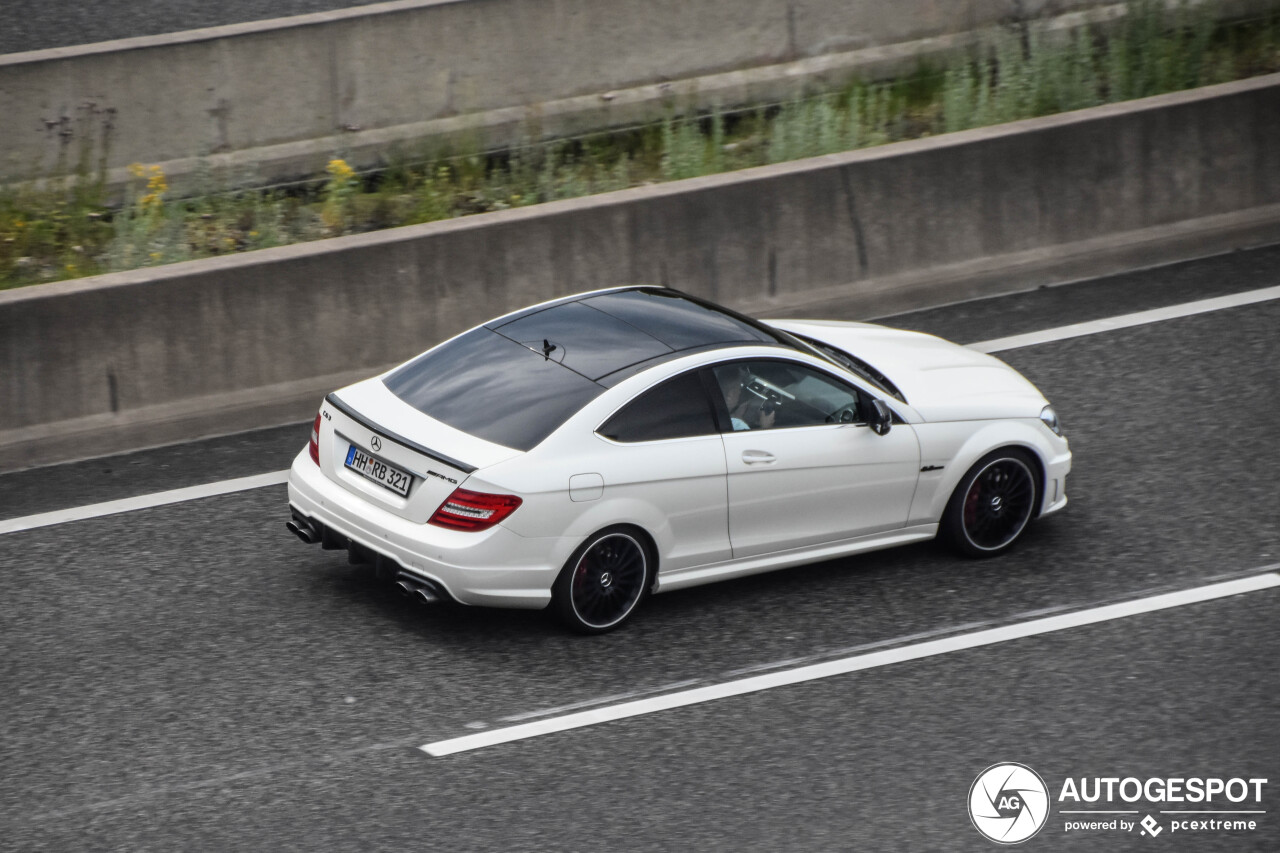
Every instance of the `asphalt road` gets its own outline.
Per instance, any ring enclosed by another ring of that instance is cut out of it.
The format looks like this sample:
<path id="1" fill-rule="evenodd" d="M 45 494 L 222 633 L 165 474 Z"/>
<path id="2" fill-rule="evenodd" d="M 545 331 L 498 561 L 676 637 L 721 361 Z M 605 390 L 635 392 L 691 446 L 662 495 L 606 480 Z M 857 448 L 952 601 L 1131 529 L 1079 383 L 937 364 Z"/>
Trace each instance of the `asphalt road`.
<path id="1" fill-rule="evenodd" d="M 65 0 L 0 0 L 0 54 L 76 45 L 326 11 L 372 4 L 383 0 L 235 0 L 231 2 L 208 2 L 204 0 L 94 0 L 90 2 L 69 2 Z"/>
<path id="2" fill-rule="evenodd" d="M 946 631 L 965 632 L 1260 572 L 1280 564 L 1280 514 L 1276 510 L 1280 300 L 1001 353 L 1055 401 L 1076 456 L 1067 510 L 1035 526 L 1012 554 L 972 563 L 929 543 L 655 597 L 625 630 L 594 639 L 565 635 L 541 613 L 418 608 L 336 553 L 305 547 L 282 529 L 287 510 L 280 486 L 0 536 L 0 850 L 996 850 L 968 822 L 968 787 L 987 765 L 1014 760 L 1035 767 L 1055 794 L 1066 777 L 1267 777 L 1258 830 L 1228 833 L 1065 832 L 1058 810 L 1026 850 L 1280 850 L 1280 630 L 1280 590 L 1260 591 L 433 759 L 416 746 L 504 725 L 504 719 L 613 696 L 665 691 L 680 683 L 711 684 Z M 1280 250 L 1274 248 L 894 318 L 897 324 L 973 341 L 1280 283 Z M 0 518 L 284 468 L 307 435 L 299 426 L 0 476 Z"/>

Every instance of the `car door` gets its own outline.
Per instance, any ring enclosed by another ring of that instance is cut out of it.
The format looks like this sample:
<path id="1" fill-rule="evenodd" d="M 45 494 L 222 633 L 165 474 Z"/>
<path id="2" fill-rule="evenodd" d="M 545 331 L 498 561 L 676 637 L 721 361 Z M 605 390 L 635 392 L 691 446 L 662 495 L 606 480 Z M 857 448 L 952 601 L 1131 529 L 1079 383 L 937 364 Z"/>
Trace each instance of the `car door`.
<path id="1" fill-rule="evenodd" d="M 639 506 L 656 508 L 664 519 L 665 531 L 654 531 L 668 549 L 661 556 L 661 571 L 665 573 L 730 559 L 724 449 L 712 399 L 697 369 L 665 381 L 632 399 L 599 427 L 596 432 L 612 444 L 605 479 L 615 500 L 634 501 Z"/>
<path id="2" fill-rule="evenodd" d="M 720 410 L 727 469 L 730 541 L 735 559 L 824 544 L 905 527 L 919 472 L 919 444 L 908 424 L 897 424 L 885 435 L 874 434 L 863 417 L 872 396 L 847 382 L 808 365 L 784 359 L 762 359 L 731 362 L 710 368 L 724 408 Z"/>

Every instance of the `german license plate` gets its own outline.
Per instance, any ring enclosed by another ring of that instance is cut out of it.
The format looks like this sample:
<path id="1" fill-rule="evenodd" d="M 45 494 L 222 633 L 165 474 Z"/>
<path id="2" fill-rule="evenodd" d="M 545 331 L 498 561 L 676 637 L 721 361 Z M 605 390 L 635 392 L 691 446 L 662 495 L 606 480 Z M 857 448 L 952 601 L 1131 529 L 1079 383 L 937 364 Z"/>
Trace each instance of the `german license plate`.
<path id="1" fill-rule="evenodd" d="M 351 444 L 344 465 L 369 479 L 402 496 L 407 496 L 412 482 L 412 475 L 379 458 L 372 456 L 357 446 Z"/>

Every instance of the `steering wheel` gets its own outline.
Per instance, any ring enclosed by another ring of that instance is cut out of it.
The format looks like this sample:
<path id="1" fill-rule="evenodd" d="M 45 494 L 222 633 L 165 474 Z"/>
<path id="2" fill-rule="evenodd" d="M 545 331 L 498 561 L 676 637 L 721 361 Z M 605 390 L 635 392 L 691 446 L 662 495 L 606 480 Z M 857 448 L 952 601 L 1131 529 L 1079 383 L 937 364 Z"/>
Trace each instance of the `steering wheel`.
<path id="1" fill-rule="evenodd" d="M 829 423 L 854 423 L 857 419 L 857 414 L 855 405 L 848 405 L 838 409 L 827 416 L 826 421 Z"/>

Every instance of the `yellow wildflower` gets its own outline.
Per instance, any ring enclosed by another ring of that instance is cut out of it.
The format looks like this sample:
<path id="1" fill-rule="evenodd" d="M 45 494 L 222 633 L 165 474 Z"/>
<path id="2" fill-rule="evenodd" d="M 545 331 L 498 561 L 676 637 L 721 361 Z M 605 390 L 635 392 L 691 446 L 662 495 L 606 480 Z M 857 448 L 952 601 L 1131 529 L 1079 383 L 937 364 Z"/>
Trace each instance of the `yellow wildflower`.
<path id="1" fill-rule="evenodd" d="M 348 184 L 355 176 L 354 169 L 344 160 L 340 158 L 336 158 L 329 161 L 326 171 L 330 176 L 332 184 Z"/>
<path id="2" fill-rule="evenodd" d="M 161 167 L 157 165 L 150 166 L 150 175 L 147 186 L 148 190 L 155 194 L 160 195 L 167 191 L 168 187 L 166 177 Z"/>
<path id="3" fill-rule="evenodd" d="M 169 188 L 164 171 L 158 164 L 147 167 L 135 163 L 129 167 L 131 173 L 140 178 L 147 175 L 146 193 L 138 200 L 138 205 L 142 212 L 149 213 L 158 212 L 163 204 L 163 197 Z"/>
<path id="4" fill-rule="evenodd" d="M 321 209 L 321 219 L 331 231 L 342 231 L 345 225 L 347 197 L 356 190 L 357 179 L 353 169 L 341 157 L 330 160 L 326 169 L 329 179 L 324 190 L 325 199 Z"/>

